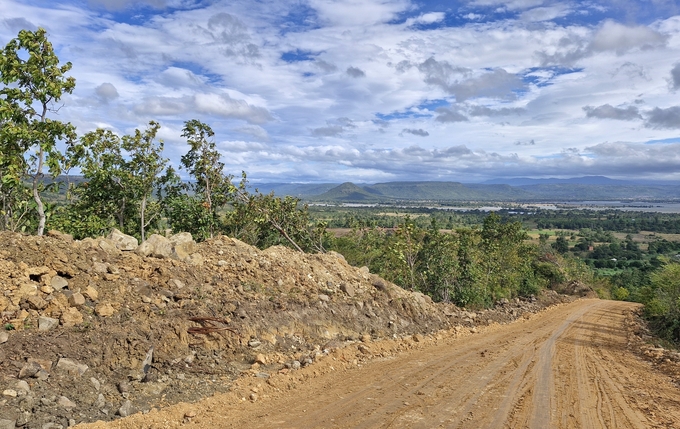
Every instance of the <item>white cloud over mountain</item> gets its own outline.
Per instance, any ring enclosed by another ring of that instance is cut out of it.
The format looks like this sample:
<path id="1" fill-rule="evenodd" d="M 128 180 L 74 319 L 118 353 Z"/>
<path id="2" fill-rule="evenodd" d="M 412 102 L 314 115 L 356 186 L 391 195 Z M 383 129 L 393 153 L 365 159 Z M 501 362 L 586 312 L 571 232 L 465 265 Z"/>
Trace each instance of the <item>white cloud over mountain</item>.
<path id="1" fill-rule="evenodd" d="M 445 7 L 434 1 L 388 0 L 318 0 L 288 1 L 116 0 L 38 0 L 30 2 L 6 0 L 0 4 L 0 43 L 4 45 L 23 28 L 45 27 L 62 61 L 71 61 L 78 86 L 59 111 L 60 119 L 71 120 L 83 133 L 102 125 L 123 133 L 157 119 L 162 124 L 170 158 L 176 163 L 187 148 L 179 136 L 183 121 L 195 118 L 211 124 L 231 173 L 247 170 L 255 181 L 481 180 L 501 176 L 572 176 L 582 174 L 680 179 L 680 103 L 676 97 L 680 84 L 680 11 L 674 2 L 615 1 L 475 0 Z"/>

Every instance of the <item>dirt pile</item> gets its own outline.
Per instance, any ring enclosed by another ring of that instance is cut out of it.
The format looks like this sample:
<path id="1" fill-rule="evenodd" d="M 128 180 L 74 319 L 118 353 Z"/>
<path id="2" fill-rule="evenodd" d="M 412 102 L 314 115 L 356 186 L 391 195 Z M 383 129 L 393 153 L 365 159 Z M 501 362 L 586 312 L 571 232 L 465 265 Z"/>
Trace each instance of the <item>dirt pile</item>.
<path id="1" fill-rule="evenodd" d="M 162 405 L 197 400 L 219 391 L 228 391 L 234 379 L 245 376 L 267 379 L 271 374 L 296 370 L 312 363 L 319 357 L 350 344 L 362 344 L 378 338 L 400 338 L 429 333 L 445 328 L 473 329 L 478 325 L 511 320 L 567 298 L 549 292 L 537 300 L 499 302 L 497 309 L 471 313 L 450 304 L 436 304 L 423 294 L 406 291 L 360 268 L 349 266 L 339 254 L 311 255 L 276 246 L 262 251 L 224 235 L 197 245 L 187 236 L 154 239 L 155 249 L 114 234 L 106 238 L 77 241 L 53 231 L 47 238 L 0 232 L 0 327 L 0 427 L 56 428 L 93 420 L 109 420 Z"/>

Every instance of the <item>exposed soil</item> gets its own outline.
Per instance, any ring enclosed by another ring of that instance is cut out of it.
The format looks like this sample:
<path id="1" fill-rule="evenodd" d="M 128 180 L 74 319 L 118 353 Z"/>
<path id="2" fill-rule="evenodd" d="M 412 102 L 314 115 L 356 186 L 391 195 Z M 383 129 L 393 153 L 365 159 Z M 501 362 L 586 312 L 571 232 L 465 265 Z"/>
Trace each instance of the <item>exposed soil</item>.
<path id="1" fill-rule="evenodd" d="M 280 246 L 262 251 L 225 236 L 195 246 L 195 253 L 184 261 L 140 256 L 134 252 L 119 250 L 110 239 L 76 241 L 55 231 L 45 238 L 0 232 L 0 313 L 3 328 L 0 333 L 0 427 L 55 428 L 99 420 L 108 421 L 139 412 L 152 413 L 160 406 L 197 401 L 223 391 L 251 400 L 252 391 L 242 393 L 241 382 L 270 385 L 276 377 L 291 376 L 291 385 L 316 372 L 332 371 L 329 365 L 315 369 L 317 361 L 330 362 L 336 358 L 355 369 L 372 358 L 428 343 L 429 335 L 445 330 L 458 334 L 500 322 L 508 322 L 572 298 L 550 291 L 532 300 L 502 301 L 494 310 L 470 312 L 450 304 L 435 304 L 425 295 L 406 291 L 360 268 L 349 266 L 339 254 L 305 255 Z M 377 339 L 392 345 L 374 349 Z"/>
<path id="2" fill-rule="evenodd" d="M 230 393 L 216 395 L 194 404 L 185 403 L 108 423 L 95 423 L 84 427 L 95 429 L 170 428 L 182 427 L 199 428 L 435 428 L 680 428 L 680 386 L 650 362 L 639 357 L 636 337 L 635 304 L 591 299 L 582 299 L 555 307 L 506 325 L 492 324 L 473 333 L 469 330 L 447 330 L 430 336 L 365 343 L 335 350 L 311 366 L 296 372 L 275 374 L 265 381 L 253 377 L 236 380 Z M 678 361 L 666 363 L 664 370 L 673 367 L 677 375 Z M 368 354 L 374 359 L 361 363 Z"/>

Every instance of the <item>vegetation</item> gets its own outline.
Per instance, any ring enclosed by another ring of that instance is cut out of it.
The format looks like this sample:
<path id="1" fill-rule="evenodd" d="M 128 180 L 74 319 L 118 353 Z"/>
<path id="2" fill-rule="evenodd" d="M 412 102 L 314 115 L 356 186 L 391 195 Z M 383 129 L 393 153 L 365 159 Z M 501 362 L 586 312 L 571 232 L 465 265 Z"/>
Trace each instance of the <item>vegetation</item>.
<path id="1" fill-rule="evenodd" d="M 304 252 L 339 251 L 352 265 L 363 266 L 405 288 L 426 293 L 434 299 L 473 308 L 489 307 L 501 299 L 527 296 L 574 281 L 596 284 L 603 295 L 645 303 L 645 314 L 666 339 L 680 341 L 680 266 L 675 259 L 680 243 L 657 234 L 680 233 L 680 215 L 614 211 L 511 209 L 490 213 L 474 210 L 459 212 L 423 207 L 384 206 L 359 209 L 303 205 L 299 198 L 250 191 L 245 172 L 237 185 L 225 170 L 210 126 L 196 119 L 186 121 L 182 133 L 189 147 L 176 172 L 163 155 L 164 143 L 156 138 L 161 125 L 152 120 L 145 129 L 121 136 L 102 128 L 77 137 L 75 126 L 49 118 L 64 93 L 72 93 L 76 81 L 65 75 L 71 68 L 70 62 L 61 66 L 42 28 L 34 32 L 24 30 L 1 51 L 0 63 L 0 229 L 43 234 L 45 227 L 62 230 L 79 238 L 102 235 L 115 227 L 144 241 L 149 233 L 189 231 L 198 241 L 225 234 L 262 248 L 280 244 Z M 457 195 L 485 195 L 485 200 L 511 194 L 518 198 L 528 192 L 497 184 L 487 188 L 454 183 L 387 183 L 364 188 L 347 183 L 325 193 L 329 200 L 357 199 L 394 201 L 394 195 L 410 196 L 419 195 L 435 200 Z M 81 171 L 82 180 L 66 183 L 65 198 L 52 198 L 48 191 L 61 183 L 55 177 L 76 167 Z M 335 237 L 326 227 L 345 228 Z M 52 178 L 43 178 L 45 169 Z"/>

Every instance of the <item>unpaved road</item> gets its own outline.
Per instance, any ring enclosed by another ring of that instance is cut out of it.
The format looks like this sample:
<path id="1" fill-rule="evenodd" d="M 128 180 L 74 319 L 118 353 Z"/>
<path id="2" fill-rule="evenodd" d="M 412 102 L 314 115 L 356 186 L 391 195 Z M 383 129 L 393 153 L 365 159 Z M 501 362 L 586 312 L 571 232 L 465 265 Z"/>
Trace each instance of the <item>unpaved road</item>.
<path id="1" fill-rule="evenodd" d="M 266 383 L 254 377 L 235 385 L 233 393 L 216 396 L 195 404 L 180 404 L 144 415 L 139 414 L 107 424 L 95 423 L 89 427 L 129 428 L 195 427 L 202 428 L 578 428 L 680 428 L 680 388 L 630 351 L 624 324 L 625 313 L 636 307 L 628 303 L 594 300 L 579 300 L 541 312 L 528 319 L 501 326 L 495 325 L 473 335 L 445 335 L 435 341 L 411 344 L 411 349 L 395 354 L 385 353 L 396 344 L 367 343 L 370 354 L 383 355 L 359 367 L 351 361 L 359 351 L 356 347 L 339 350 L 308 368 L 285 375 L 276 375 Z M 255 390 L 258 397 L 256 402 L 239 400 Z"/>

